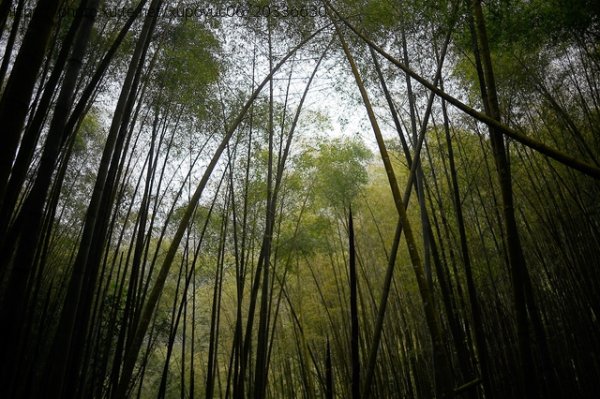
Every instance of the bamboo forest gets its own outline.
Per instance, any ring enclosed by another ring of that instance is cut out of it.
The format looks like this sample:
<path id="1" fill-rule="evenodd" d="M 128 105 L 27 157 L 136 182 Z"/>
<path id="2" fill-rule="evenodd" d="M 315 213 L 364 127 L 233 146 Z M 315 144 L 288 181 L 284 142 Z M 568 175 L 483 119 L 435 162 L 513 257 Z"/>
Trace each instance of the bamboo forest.
<path id="1" fill-rule="evenodd" d="M 407 399 L 599 398 L 600 390 L 600 1 L 591 0 L 250 0 L 245 2 L 190 0 L 0 0 L 0 399 L 244 398 Z"/>

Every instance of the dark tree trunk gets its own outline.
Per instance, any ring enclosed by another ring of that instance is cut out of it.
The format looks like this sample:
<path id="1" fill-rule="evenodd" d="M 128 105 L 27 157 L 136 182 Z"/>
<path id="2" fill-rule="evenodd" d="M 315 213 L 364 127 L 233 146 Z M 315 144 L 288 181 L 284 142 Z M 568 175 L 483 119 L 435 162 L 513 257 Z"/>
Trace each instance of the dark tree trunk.
<path id="1" fill-rule="evenodd" d="M 17 148 L 21 137 L 22 131 L 39 70 L 44 59 L 46 49 L 54 23 L 54 19 L 58 10 L 59 0 L 39 1 L 33 13 L 32 18 L 26 33 L 0 101 L 0 124 L 3 128 L 4 133 L 0 150 L 0 204 L 3 199 Z"/>

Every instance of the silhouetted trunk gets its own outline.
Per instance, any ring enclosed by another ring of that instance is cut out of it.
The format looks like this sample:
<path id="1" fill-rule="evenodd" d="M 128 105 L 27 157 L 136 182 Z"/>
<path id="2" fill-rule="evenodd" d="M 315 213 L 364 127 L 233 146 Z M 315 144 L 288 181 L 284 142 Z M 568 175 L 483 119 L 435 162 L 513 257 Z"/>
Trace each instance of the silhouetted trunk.
<path id="1" fill-rule="evenodd" d="M 16 37 L 21 21 L 25 0 L 19 0 L 15 13 L 14 18 L 4 51 L 2 62 L 0 66 L 0 90 L 3 88 L 5 79 L 15 42 Z M 10 1 L 5 0 L 0 7 L 0 23 L 3 27 L 0 30 L 0 37 L 6 20 L 6 16 L 4 14 L 4 9 L 10 6 Z"/>
<path id="2" fill-rule="evenodd" d="M 22 189 L 29 168 L 45 121 L 49 114 L 51 103 L 54 98 L 60 80 L 70 55 L 73 42 L 83 16 L 83 7 L 80 7 L 67 33 L 62 41 L 61 48 L 49 78 L 45 83 L 43 93 L 35 105 L 34 112 L 27 125 L 19 146 L 19 150 L 13 165 L 4 197 L 0 205 L 0 243 L 4 240 L 5 235 L 10 227 L 9 222 L 14 215 L 18 199 Z M 17 238 L 9 237 L 8 239 L 14 242 Z M 65 137 L 69 135 L 65 132 L 61 133 Z M 10 241 L 6 245 L 10 248 Z"/>
<path id="3" fill-rule="evenodd" d="M 33 14 L 28 28 L 13 66 L 12 71 L 0 100 L 0 124 L 3 128 L 4 133 L 0 150 L 0 204 L 3 200 L 14 158 L 19 142 L 38 73 L 44 59 L 46 47 L 54 24 L 54 18 L 58 10 L 59 0 L 47 0 L 38 2 Z"/>
<path id="4" fill-rule="evenodd" d="M 529 333 L 525 287 L 525 282 L 527 271 L 514 212 L 512 183 L 504 139 L 500 131 L 490 126 L 490 140 L 502 196 L 503 213 L 513 290 L 513 298 L 516 314 L 520 356 L 521 356 L 521 384 L 528 397 L 535 398 L 540 394 L 534 366 L 531 339 Z M 473 0 L 472 4 L 475 22 L 475 27 L 478 47 L 474 49 L 477 64 L 482 98 L 487 114 L 496 120 L 500 122 L 500 113 L 495 82 L 487 36 L 480 0 Z"/>
<path id="5" fill-rule="evenodd" d="M 275 199 L 273 191 L 273 165 L 274 161 L 273 152 L 274 129 L 273 90 L 273 79 L 269 79 L 269 107 L 267 131 L 268 131 L 268 152 L 266 186 L 267 187 L 266 198 L 265 230 L 261 249 L 262 257 L 262 283 L 257 342 L 254 390 L 253 394 L 255 399 L 260 399 L 265 396 L 268 370 L 267 361 L 268 334 L 270 322 L 269 316 L 271 303 L 270 298 L 271 249 L 275 219 Z M 272 42 L 271 19 L 267 19 L 268 31 L 269 70 L 272 74 L 273 65 Z"/>
<path id="6" fill-rule="evenodd" d="M 113 184 L 109 179 L 115 176 L 115 170 L 126 134 L 129 114 L 136 94 L 136 83 L 139 79 L 140 71 L 144 63 L 144 57 L 156 19 L 149 12 L 136 45 L 114 114 L 111 126 L 105 146 L 87 213 L 79 249 L 73 268 L 73 272 L 59 325 L 49 358 L 50 369 L 47 378 L 49 389 L 57 394 L 62 391 L 62 382 L 71 358 L 72 340 L 75 333 L 76 323 L 86 329 L 89 316 L 86 309 L 91 305 L 91 300 L 94 290 L 86 291 L 82 298 L 83 287 L 94 287 L 100 261 L 98 256 L 89 256 L 94 249 L 98 255 L 102 252 L 104 236 L 101 224 L 106 225 L 108 218 L 107 211 L 109 207 Z M 154 0 L 152 6 L 160 5 L 161 0 Z M 79 353 L 82 342 L 80 341 L 75 349 Z M 106 215 L 103 219 L 100 211 Z"/>
<path id="7" fill-rule="evenodd" d="M 350 338 L 351 356 L 351 366 L 352 370 L 351 385 L 352 399 L 360 399 L 360 373 L 359 332 L 359 323 L 357 299 L 357 290 L 356 257 L 352 211 L 350 206 L 348 219 L 349 245 L 349 274 L 350 296 L 351 340 Z"/>
<path id="8" fill-rule="evenodd" d="M 8 290 L 6 294 L 5 310 L 12 313 L 7 315 L 11 327 L 8 332 L 13 337 L 10 342 L 17 342 L 18 332 L 21 327 L 21 319 L 24 312 L 22 306 L 26 303 L 27 291 L 27 283 L 33 270 L 36 251 L 41 237 L 44 207 L 48 191 L 50 187 L 55 165 L 59 155 L 61 144 L 64 140 L 62 136 L 72 101 L 76 84 L 95 18 L 95 14 L 99 0 L 91 0 L 90 9 L 90 14 L 85 16 L 79 29 L 75 43 L 56 104 L 40 162 L 39 172 L 31 190 L 16 220 L 16 225 L 23 230 L 16 233 L 18 246 L 14 255 L 14 262 L 9 279 Z"/>

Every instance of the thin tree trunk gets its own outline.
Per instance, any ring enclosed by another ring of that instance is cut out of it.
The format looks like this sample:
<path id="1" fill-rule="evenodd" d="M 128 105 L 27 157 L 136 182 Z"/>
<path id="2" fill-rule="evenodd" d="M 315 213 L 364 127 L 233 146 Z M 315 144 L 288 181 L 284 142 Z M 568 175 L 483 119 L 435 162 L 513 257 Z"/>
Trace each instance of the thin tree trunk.
<path id="1" fill-rule="evenodd" d="M 525 280 L 528 279 L 526 266 L 514 212 L 512 182 L 503 135 L 494 127 L 490 127 L 490 139 L 502 195 L 503 212 L 506 235 L 513 292 L 513 298 L 516 314 L 520 356 L 521 362 L 521 384 L 527 397 L 534 398 L 540 394 L 538 383 L 535 372 L 532 347 L 528 324 Z M 480 0 L 472 0 L 476 34 L 479 51 L 474 48 L 476 59 L 480 60 L 482 67 L 478 69 L 482 98 L 487 113 L 496 120 L 500 121 L 500 113 L 490 53 Z"/>
<path id="2" fill-rule="evenodd" d="M 325 399 L 334 399 L 334 392 L 333 371 L 332 360 L 330 344 L 328 337 L 326 348 L 326 360 L 325 364 L 326 380 Z"/>
<path id="3" fill-rule="evenodd" d="M 436 395 L 440 398 L 444 397 L 451 391 L 451 383 L 449 375 L 450 369 L 445 353 L 441 331 L 434 309 L 434 301 L 416 245 L 415 239 L 404 206 L 395 175 L 381 132 L 357 67 L 339 27 L 335 24 L 337 33 L 340 40 L 347 59 L 350 64 L 357 85 L 359 89 L 375 135 L 388 180 L 393 196 L 396 208 L 405 233 L 405 239 L 407 243 L 409 254 L 416 277 L 433 347 Z"/>
<path id="4" fill-rule="evenodd" d="M 472 319 L 475 338 L 476 349 L 478 356 L 482 382 L 485 396 L 490 398 L 494 398 L 494 392 L 491 386 L 488 356 L 482 317 L 477 293 L 472 273 L 470 256 L 462 208 L 453 148 L 451 140 L 448 118 L 444 101 L 442 101 L 442 107 L 444 119 L 444 128 L 449 166 L 452 185 L 452 200 L 456 217 L 459 233 L 461 253 L 464 267 Z"/>
<path id="5" fill-rule="evenodd" d="M 267 131 L 268 131 L 268 152 L 266 184 L 267 184 L 266 201 L 265 230 L 261 252 L 262 256 L 262 277 L 261 302 L 259 317 L 259 322 L 257 340 L 254 394 L 254 399 L 260 399 L 265 396 L 268 370 L 267 360 L 268 335 L 270 320 L 269 315 L 270 303 L 270 293 L 269 289 L 270 283 L 271 255 L 271 250 L 275 217 L 275 200 L 273 192 L 273 165 L 274 161 L 273 156 L 274 114 L 273 105 L 273 79 L 269 79 L 269 107 Z M 272 74 L 273 66 L 272 39 L 271 19 L 267 19 L 268 31 L 269 69 Z"/>
<path id="6" fill-rule="evenodd" d="M 407 67 L 401 62 L 394 58 L 362 33 L 325 0 L 326 4 L 347 27 L 366 43 L 376 51 L 425 87 L 457 108 L 476 119 L 496 129 L 503 134 L 571 168 L 579 171 L 597 180 L 600 180 L 600 168 L 581 161 L 548 146 L 511 128 L 489 116 L 470 107 L 446 93 Z"/>
<path id="7" fill-rule="evenodd" d="M 125 354 L 123 368 L 118 388 L 116 392 L 116 397 L 122 397 L 126 395 L 138 354 L 144 337 L 158 301 L 179 245 L 202 193 L 222 153 L 225 149 L 230 139 L 261 90 L 272 77 L 275 72 L 301 47 L 314 38 L 324 28 L 320 28 L 295 47 L 274 67 L 272 72 L 262 81 L 245 104 L 237 118 L 233 121 L 208 165 L 190 201 L 180 222 L 158 274 L 142 311 L 139 322 L 135 329 L 135 334 L 132 341 Z"/>
<path id="8" fill-rule="evenodd" d="M 359 322 L 357 300 L 357 285 L 355 245 L 352 211 L 350 206 L 348 219 L 349 243 L 349 274 L 350 296 L 351 333 L 351 338 L 350 342 L 351 350 L 351 367 L 352 365 L 351 391 L 353 399 L 360 399 L 360 363 L 359 342 L 360 338 L 359 333 Z"/>

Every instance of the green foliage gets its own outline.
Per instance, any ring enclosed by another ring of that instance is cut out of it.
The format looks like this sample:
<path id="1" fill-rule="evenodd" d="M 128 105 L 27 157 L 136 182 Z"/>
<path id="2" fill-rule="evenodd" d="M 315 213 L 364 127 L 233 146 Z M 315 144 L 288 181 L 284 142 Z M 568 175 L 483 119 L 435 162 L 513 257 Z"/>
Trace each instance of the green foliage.
<path id="1" fill-rule="evenodd" d="M 288 226 L 280 232 L 278 250 L 280 254 L 284 257 L 290 254 L 294 254 L 294 256 L 312 256 L 318 252 L 328 250 L 323 238 L 329 234 L 331 226 L 330 220 L 322 216 L 313 214 L 309 214 L 304 216 L 301 224 L 296 231 L 295 224 Z"/>
<path id="2" fill-rule="evenodd" d="M 162 60 L 156 79 L 166 93 L 166 97 L 171 101 L 188 106 L 195 113 L 204 113 L 205 98 L 208 93 L 209 85 L 216 81 L 220 73 L 219 55 L 220 45 L 218 40 L 213 33 L 202 26 L 198 21 L 191 19 L 185 19 L 179 24 L 169 29 L 165 40 L 167 44 L 161 55 Z"/>
<path id="3" fill-rule="evenodd" d="M 509 46 L 513 43 L 518 42 L 528 46 L 532 50 L 549 41 L 563 40 L 574 34 L 581 34 L 592 31 L 598 32 L 600 20 L 600 3 L 592 0 L 548 0 L 516 1 L 493 1 L 489 3 L 487 19 L 490 41 L 498 46 Z"/>
<path id="4" fill-rule="evenodd" d="M 384 29 L 393 27 L 397 22 L 397 13 L 396 9 L 397 5 L 396 2 L 385 0 L 381 1 L 370 1 L 365 4 L 360 6 L 360 14 L 363 19 L 363 23 L 366 28 L 370 30 L 373 29 Z"/>
<path id="5" fill-rule="evenodd" d="M 600 9 L 597 2 L 582 0 L 542 0 L 520 1 L 498 1 L 486 2 L 483 9 L 502 115 L 506 115 L 516 111 L 510 118 L 520 117 L 520 112 L 532 106 L 531 94 L 539 90 L 539 83 L 545 81 L 554 81 L 560 84 L 563 80 L 561 73 L 572 73 L 568 69 L 570 52 L 577 48 L 585 47 L 589 55 L 598 54 L 598 46 L 594 41 L 599 37 Z M 479 83 L 473 59 L 471 33 L 465 16 L 461 31 L 456 36 L 455 43 L 461 55 L 453 67 L 455 75 L 468 85 L 472 103 L 479 97 Z M 466 8 L 465 13 L 471 12 Z"/>
<path id="6" fill-rule="evenodd" d="M 359 192 L 362 186 L 368 182 L 368 174 L 365 165 L 372 155 L 361 141 L 346 139 L 334 139 L 328 142 L 318 144 L 316 148 L 310 149 L 303 154 L 300 160 L 302 167 L 313 169 L 312 176 L 317 194 L 322 197 L 326 205 L 337 207 L 348 207 L 353 201 Z"/>
<path id="7" fill-rule="evenodd" d="M 95 109 L 91 109 L 85 116 L 74 138 L 75 141 L 73 147 L 74 154 L 81 154 L 85 152 L 91 142 L 97 141 L 101 140 L 99 136 L 102 131 L 101 124 L 98 113 Z"/>

